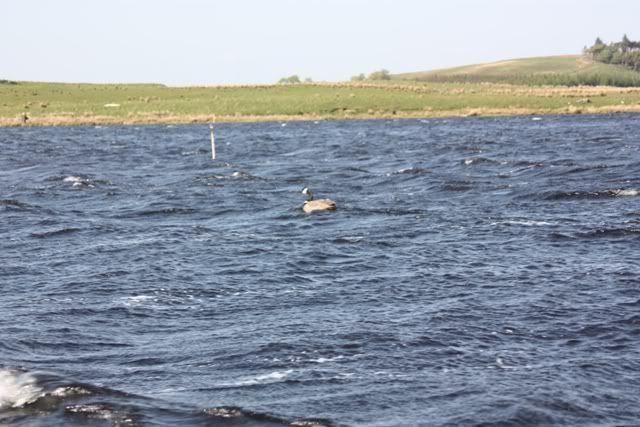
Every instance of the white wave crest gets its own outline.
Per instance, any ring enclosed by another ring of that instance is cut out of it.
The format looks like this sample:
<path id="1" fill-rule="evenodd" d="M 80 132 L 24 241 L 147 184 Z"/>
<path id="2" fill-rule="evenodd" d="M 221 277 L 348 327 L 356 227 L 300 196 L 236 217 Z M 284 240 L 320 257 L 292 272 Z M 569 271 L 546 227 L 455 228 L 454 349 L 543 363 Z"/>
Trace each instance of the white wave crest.
<path id="1" fill-rule="evenodd" d="M 218 384 L 219 387 L 231 387 L 248 386 L 262 384 L 270 384 L 275 383 L 282 382 L 288 378 L 294 371 L 292 370 L 287 370 L 285 371 L 278 371 L 266 374 L 249 377 L 240 378 L 236 381 Z"/>
<path id="2" fill-rule="evenodd" d="M 630 197 L 634 197 L 640 195 L 640 190 L 636 189 L 617 189 L 619 190 L 614 190 L 612 191 L 615 196 L 625 197 L 624 196 Z"/>
<path id="3" fill-rule="evenodd" d="M 330 357 L 320 357 L 316 359 L 310 359 L 310 362 L 321 364 L 324 363 L 338 361 L 344 359 L 344 356 L 338 355 L 340 356 Z"/>
<path id="4" fill-rule="evenodd" d="M 18 370 L 0 369 L 0 410 L 11 408 L 17 408 L 29 403 L 33 402 L 43 395 L 43 389 L 37 384 L 37 380 L 31 373 Z"/>
<path id="5" fill-rule="evenodd" d="M 545 221 L 525 220 L 503 220 L 505 221 L 494 222 L 490 224 L 491 226 L 504 225 L 517 225 L 530 227 L 541 226 L 553 226 L 557 224 Z"/>
<path id="6" fill-rule="evenodd" d="M 73 188 L 74 187 L 79 187 L 81 186 L 93 188 L 95 186 L 93 181 L 89 179 L 85 179 L 80 177 L 71 175 L 72 176 L 66 176 L 63 180 L 63 182 L 70 183 L 72 183 Z"/>

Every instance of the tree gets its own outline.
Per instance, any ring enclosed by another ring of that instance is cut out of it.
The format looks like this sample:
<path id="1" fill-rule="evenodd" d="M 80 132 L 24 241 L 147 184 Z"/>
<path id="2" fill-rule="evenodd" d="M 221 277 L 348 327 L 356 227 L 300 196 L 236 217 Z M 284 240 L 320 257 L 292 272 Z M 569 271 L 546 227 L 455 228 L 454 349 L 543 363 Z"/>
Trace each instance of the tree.
<path id="1" fill-rule="evenodd" d="M 278 83 L 283 84 L 297 84 L 301 82 L 301 81 L 298 75 L 290 75 L 292 76 L 281 78 L 278 82 Z"/>
<path id="2" fill-rule="evenodd" d="M 376 71 L 369 74 L 368 79 L 371 80 L 389 80 L 391 79 L 390 72 L 385 69 L 381 69 L 383 70 Z"/>
<path id="3" fill-rule="evenodd" d="M 610 63 L 613 55 L 613 52 L 610 50 L 612 49 L 604 48 L 599 55 L 595 57 L 595 60 L 605 63 Z"/>
<path id="4" fill-rule="evenodd" d="M 599 62 L 610 64 L 620 65 L 636 71 L 640 70 L 640 65 L 639 61 L 640 55 L 640 42 L 630 40 L 625 34 L 620 42 L 616 42 L 608 44 L 604 44 L 598 36 L 595 44 L 586 50 L 586 54 L 588 54 L 595 60 Z"/>
<path id="5" fill-rule="evenodd" d="M 351 77 L 351 81 L 363 81 L 367 78 L 366 77 L 364 73 L 360 73 L 359 75 L 353 76 Z"/>
<path id="6" fill-rule="evenodd" d="M 629 67 L 632 68 L 637 71 L 640 71 L 640 51 L 635 51 L 630 54 L 630 56 Z"/>
<path id="7" fill-rule="evenodd" d="M 623 64 L 624 62 L 624 53 L 622 52 L 617 51 L 611 56 L 610 63 L 615 64 Z"/>

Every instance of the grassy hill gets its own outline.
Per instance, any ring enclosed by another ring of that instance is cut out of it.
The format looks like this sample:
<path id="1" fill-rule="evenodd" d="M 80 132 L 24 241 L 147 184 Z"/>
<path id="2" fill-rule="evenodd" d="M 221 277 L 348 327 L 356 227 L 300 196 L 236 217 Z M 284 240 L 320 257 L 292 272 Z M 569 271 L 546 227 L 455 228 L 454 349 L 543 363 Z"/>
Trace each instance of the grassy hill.
<path id="1" fill-rule="evenodd" d="M 640 73 L 618 66 L 593 61 L 582 55 L 567 55 L 563 56 L 538 57 L 508 60 L 483 64 L 477 64 L 445 69 L 393 75 L 393 79 L 429 82 L 456 83 L 478 83 L 483 82 L 534 85 L 552 85 L 575 86 L 579 85 L 602 86 L 614 86 L 625 87 L 640 86 Z"/>

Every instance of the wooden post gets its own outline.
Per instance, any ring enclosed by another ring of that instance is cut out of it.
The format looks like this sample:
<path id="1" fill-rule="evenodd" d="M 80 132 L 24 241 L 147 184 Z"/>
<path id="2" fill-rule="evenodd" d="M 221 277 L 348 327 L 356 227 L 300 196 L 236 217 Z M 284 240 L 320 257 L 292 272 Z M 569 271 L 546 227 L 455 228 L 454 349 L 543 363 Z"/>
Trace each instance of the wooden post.
<path id="1" fill-rule="evenodd" d="M 215 160 L 216 158 L 216 138 L 214 134 L 213 133 L 213 123 L 211 123 L 210 125 L 209 123 L 209 128 L 211 131 L 211 160 Z"/>

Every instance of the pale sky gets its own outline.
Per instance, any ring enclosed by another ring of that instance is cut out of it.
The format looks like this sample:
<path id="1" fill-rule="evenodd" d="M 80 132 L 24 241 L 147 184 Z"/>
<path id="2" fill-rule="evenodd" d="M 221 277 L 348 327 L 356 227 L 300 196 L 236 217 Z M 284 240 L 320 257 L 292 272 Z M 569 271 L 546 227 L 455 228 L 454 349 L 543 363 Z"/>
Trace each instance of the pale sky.
<path id="1" fill-rule="evenodd" d="M 318 81 L 348 80 L 351 76 L 384 68 L 394 73 L 418 71 L 514 58 L 579 53 L 599 36 L 606 42 L 620 40 L 625 33 L 633 40 L 640 40 L 640 0 L 224 0 L 5 0 L 0 6 L 0 79 L 71 82 L 150 82 L 176 85 L 246 83 L 272 83 L 282 77 L 294 74 Z"/>

